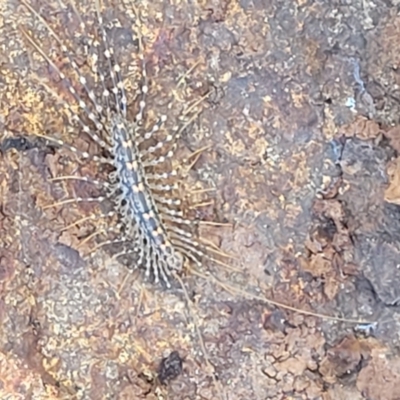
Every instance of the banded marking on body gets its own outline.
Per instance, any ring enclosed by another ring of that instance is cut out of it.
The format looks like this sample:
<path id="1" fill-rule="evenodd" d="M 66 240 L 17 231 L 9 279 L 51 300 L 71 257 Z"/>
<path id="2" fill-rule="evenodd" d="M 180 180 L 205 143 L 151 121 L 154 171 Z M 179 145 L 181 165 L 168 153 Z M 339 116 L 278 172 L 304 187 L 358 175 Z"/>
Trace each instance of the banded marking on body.
<path id="1" fill-rule="evenodd" d="M 115 117 L 112 132 L 114 163 L 118 177 L 119 187 L 122 191 L 122 197 L 125 201 L 125 206 L 123 206 L 123 214 L 128 223 L 133 220 L 137 222 L 138 226 L 138 231 L 141 237 L 146 239 L 148 244 L 152 247 L 151 266 L 157 283 L 159 272 L 166 284 L 169 285 L 167 275 L 170 275 L 169 270 L 181 271 L 183 264 L 183 257 L 177 252 L 171 244 L 167 230 L 162 220 L 155 200 L 152 194 L 151 186 L 148 182 L 140 153 L 135 141 L 131 139 L 132 135 L 129 131 L 123 119 Z M 150 276 L 150 269 L 146 267 L 146 276 Z M 160 264 L 157 268 L 157 260 Z"/>

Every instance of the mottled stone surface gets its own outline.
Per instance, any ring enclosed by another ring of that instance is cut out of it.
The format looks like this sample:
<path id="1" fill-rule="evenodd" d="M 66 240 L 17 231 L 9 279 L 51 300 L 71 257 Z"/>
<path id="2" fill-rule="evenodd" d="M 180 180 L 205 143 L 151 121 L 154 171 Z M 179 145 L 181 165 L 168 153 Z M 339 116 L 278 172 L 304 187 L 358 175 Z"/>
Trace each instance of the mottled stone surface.
<path id="1" fill-rule="evenodd" d="M 100 249 L 90 261 L 83 260 L 89 246 L 79 244 L 88 232 L 89 224 L 62 231 L 68 224 L 99 211 L 96 203 L 45 209 L 46 205 L 61 200 L 67 191 L 81 197 L 96 195 L 88 185 L 51 182 L 50 177 L 75 173 L 95 177 L 99 172 L 93 164 L 78 165 L 67 151 L 37 144 L 10 142 L 10 138 L 43 134 L 58 136 L 82 150 L 92 151 L 93 144 L 73 128 L 61 103 L 73 100 L 52 70 L 21 36 L 18 25 L 32 32 L 59 67 L 63 65 L 54 37 L 16 0 L 0 0 L 0 134 L 4 150 L 0 160 L 0 398 L 5 399 L 248 399 L 395 400 L 400 381 L 400 316 L 399 219 L 400 196 L 399 137 L 399 46 L 400 22 L 397 1 L 198 1 L 137 1 L 150 82 L 149 111 L 152 118 L 168 111 L 173 122 L 187 105 L 211 90 L 212 94 L 204 103 L 203 112 L 183 137 L 177 161 L 203 146 L 210 146 L 190 171 L 186 184 L 201 183 L 215 188 L 215 206 L 197 215 L 207 220 L 231 222 L 232 226 L 203 226 L 201 234 L 235 256 L 231 268 L 205 261 L 202 276 L 189 269 L 182 278 L 192 303 L 189 308 L 178 283 L 169 291 L 144 282 L 142 274 L 114 261 L 106 251 Z M 129 35 L 129 18 L 119 1 L 104 14 L 107 20 L 118 18 L 122 25 L 110 34 L 124 73 L 133 73 L 126 85 L 131 96 L 137 86 L 137 44 Z M 74 50 L 77 62 L 82 71 L 90 71 L 79 35 L 79 23 L 55 1 L 44 7 L 34 0 L 31 5 L 43 14 L 63 41 Z M 182 371 L 164 385 L 157 380 L 161 361 L 177 350 L 183 361 Z M 331 320 L 273 306 L 268 300 L 309 312 L 374 323 L 370 325 Z M 84 2 L 75 1 L 86 23 L 95 20 L 94 10 Z M 195 325 L 199 327 L 211 366 L 206 364 Z M 219 279 L 219 284 L 204 275 L 206 269 Z M 8 149 L 11 143 L 21 151 Z M 43 87 L 49 85 L 54 97 Z"/>

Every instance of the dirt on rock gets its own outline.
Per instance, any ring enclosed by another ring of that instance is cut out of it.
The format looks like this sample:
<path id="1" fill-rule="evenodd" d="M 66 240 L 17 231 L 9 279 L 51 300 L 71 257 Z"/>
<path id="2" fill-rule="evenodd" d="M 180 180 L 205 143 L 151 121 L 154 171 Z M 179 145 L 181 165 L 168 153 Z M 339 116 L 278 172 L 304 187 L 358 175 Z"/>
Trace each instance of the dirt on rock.
<path id="1" fill-rule="evenodd" d="M 67 110 L 61 104 L 73 99 L 52 70 L 24 40 L 19 26 L 34 34 L 60 67 L 65 66 L 54 47 L 54 39 L 19 0 L 0 0 L 0 300 L 0 399 L 70 399 L 349 400 L 400 400 L 400 131 L 399 54 L 400 22 L 398 1 L 317 1 L 208 0 L 199 2 L 165 1 L 133 1 L 139 14 L 150 83 L 149 110 L 154 118 L 166 112 L 175 121 L 189 99 L 197 100 L 209 93 L 201 113 L 181 141 L 180 158 L 207 146 L 188 174 L 188 184 L 201 183 L 213 188 L 213 206 L 195 212 L 205 223 L 199 233 L 232 257 L 223 265 L 206 260 L 202 270 L 188 269 L 182 277 L 191 304 L 178 284 L 167 290 L 145 281 L 141 271 L 132 271 L 101 248 L 88 262 L 84 257 L 90 246 L 81 240 L 89 235 L 86 224 L 74 226 L 74 221 L 95 214 L 98 205 L 82 204 L 52 208 L 47 205 L 64 199 L 66 191 L 77 197 L 96 197 L 96 189 L 84 182 L 57 184 L 52 177 L 77 173 L 95 179 L 98 172 L 91 163 L 69 163 L 69 153 L 40 139 L 37 134 L 60 136 L 82 151 L 92 152 L 93 143 L 72 132 Z M 56 1 L 31 0 L 32 7 L 52 23 L 60 38 L 75 49 L 79 68 L 91 70 L 86 61 L 87 42 L 78 39 L 79 21 L 72 17 L 72 1 L 64 8 Z M 109 34 L 122 65 L 128 65 L 139 44 L 128 35 L 127 2 L 107 1 L 106 21 L 120 21 L 120 26 Z M 87 2 L 73 2 L 86 22 L 94 21 L 95 11 Z M 135 93 L 135 68 L 126 88 Z M 49 85 L 54 96 L 43 88 Z"/>

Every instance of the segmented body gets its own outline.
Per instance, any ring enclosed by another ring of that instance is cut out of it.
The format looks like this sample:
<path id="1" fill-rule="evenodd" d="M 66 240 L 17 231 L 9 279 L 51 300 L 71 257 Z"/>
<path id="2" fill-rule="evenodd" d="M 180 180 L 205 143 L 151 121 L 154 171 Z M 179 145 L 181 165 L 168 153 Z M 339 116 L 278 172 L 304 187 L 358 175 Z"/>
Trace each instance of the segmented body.
<path id="1" fill-rule="evenodd" d="M 140 237 L 143 244 L 139 249 L 140 255 L 139 263 L 143 263 L 145 256 L 147 266 L 146 270 L 148 275 L 151 267 L 157 281 L 159 273 L 167 283 L 170 269 L 180 271 L 183 265 L 183 257 L 171 244 L 167 230 L 164 225 L 150 187 L 141 158 L 141 154 L 135 140 L 129 137 L 134 137 L 134 132 L 130 133 L 124 120 L 120 118 L 114 118 L 112 132 L 114 163 L 117 174 L 118 188 L 121 193 L 120 199 L 121 203 L 119 207 L 125 220 L 125 226 L 129 226 L 132 234 L 136 237 Z"/>
<path id="2" fill-rule="evenodd" d="M 187 125 L 182 123 L 174 126 L 160 139 L 156 137 L 167 118 L 163 116 L 149 128 L 144 127 L 143 122 L 146 105 L 145 99 L 148 91 L 146 69 L 143 55 L 140 56 L 142 70 L 141 74 L 142 82 L 139 86 L 138 109 L 133 121 L 129 121 L 127 110 L 127 98 L 120 67 L 110 46 L 99 4 L 95 2 L 98 22 L 97 37 L 90 39 L 92 56 L 95 61 L 94 69 L 97 75 L 98 87 L 92 89 L 74 59 L 73 52 L 65 45 L 43 17 L 37 13 L 33 7 L 21 0 L 30 13 L 43 24 L 58 44 L 61 51 L 86 94 L 87 101 L 79 93 L 74 84 L 41 47 L 31 34 L 22 29 L 23 36 L 57 73 L 83 113 L 78 115 L 65 100 L 64 105 L 83 131 L 96 143 L 105 150 L 108 156 L 96 155 L 81 151 L 59 139 L 49 139 L 62 146 L 66 147 L 82 158 L 111 165 L 115 168 L 108 176 L 108 182 L 91 181 L 107 190 L 105 194 L 97 198 L 75 198 L 75 202 L 100 202 L 107 199 L 114 203 L 114 211 L 106 213 L 103 217 L 118 216 L 121 233 L 115 240 L 107 240 L 101 244 L 107 245 L 118 242 L 125 246 L 120 255 L 133 253 L 137 254 L 137 264 L 145 267 L 146 277 L 152 276 L 156 282 L 161 280 L 168 285 L 171 271 L 181 271 L 186 257 L 198 263 L 204 254 L 199 242 L 195 240 L 190 228 L 192 221 L 185 219 L 183 212 L 179 208 L 181 201 L 173 196 L 176 186 L 170 180 L 177 172 L 173 170 L 166 172 L 168 160 L 174 155 L 177 141 Z M 86 29 L 79 15 L 83 31 Z"/>

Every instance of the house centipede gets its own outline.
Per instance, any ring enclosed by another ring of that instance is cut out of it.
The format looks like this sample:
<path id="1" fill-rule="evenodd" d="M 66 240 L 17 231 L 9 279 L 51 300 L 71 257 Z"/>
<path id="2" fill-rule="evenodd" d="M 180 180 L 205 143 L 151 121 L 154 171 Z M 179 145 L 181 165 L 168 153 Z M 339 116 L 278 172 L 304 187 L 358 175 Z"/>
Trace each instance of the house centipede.
<path id="1" fill-rule="evenodd" d="M 174 156 L 179 138 L 193 119 L 189 119 L 188 123 L 174 126 L 170 133 L 153 145 L 147 145 L 168 119 L 163 114 L 151 128 L 143 132 L 141 123 L 146 106 L 146 96 L 148 89 L 145 60 L 141 57 L 142 84 L 139 90 L 139 108 L 131 124 L 127 119 L 127 100 L 120 67 L 109 44 L 100 9 L 100 5 L 96 2 L 96 13 L 99 25 L 98 33 L 99 39 L 93 41 L 93 46 L 98 52 L 95 60 L 102 59 L 107 66 L 112 89 L 108 89 L 106 84 L 107 78 L 99 67 L 95 69 L 102 84 L 102 97 L 104 105 L 99 102 L 94 91 L 89 88 L 87 78 L 81 74 L 71 52 L 45 20 L 27 3 L 22 1 L 26 8 L 47 28 L 49 33 L 59 45 L 62 53 L 70 64 L 92 105 L 92 109 L 81 96 L 70 80 L 42 49 L 31 35 L 22 27 L 21 31 L 26 40 L 46 61 L 53 69 L 94 127 L 90 127 L 82 117 L 74 113 L 70 105 L 65 104 L 85 133 L 105 151 L 111 156 L 106 158 L 80 151 L 60 139 L 48 138 L 52 142 L 68 148 L 79 157 L 100 163 L 111 164 L 113 169 L 109 176 L 106 195 L 95 198 L 77 198 L 63 201 L 62 205 L 68 202 L 100 202 L 106 199 L 113 199 L 116 211 L 106 213 L 103 217 L 122 216 L 119 226 L 123 228 L 122 237 L 118 238 L 117 243 L 133 244 L 133 249 L 123 251 L 119 255 L 138 253 L 138 265 L 144 266 L 146 279 L 152 277 L 155 283 L 161 282 L 170 287 L 171 271 L 182 272 L 185 257 L 199 265 L 206 254 L 204 250 L 205 246 L 195 239 L 193 234 L 188 228 L 193 224 L 179 208 L 181 201 L 165 194 L 177 191 L 177 185 L 168 183 L 169 179 L 177 175 L 175 169 L 165 173 L 164 168 L 165 163 Z M 165 153 L 152 158 L 150 157 L 166 148 Z M 106 240 L 102 245 L 109 245 L 115 242 Z M 114 106 L 110 97 L 114 97 Z M 92 180 L 95 185 L 100 183 Z M 100 43 L 104 46 L 102 50 Z"/>

